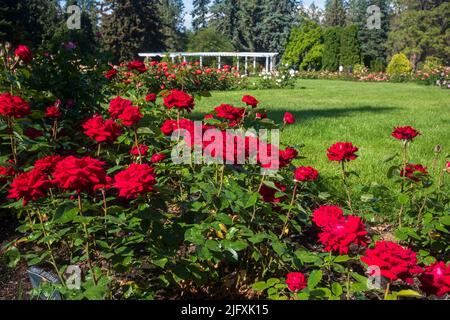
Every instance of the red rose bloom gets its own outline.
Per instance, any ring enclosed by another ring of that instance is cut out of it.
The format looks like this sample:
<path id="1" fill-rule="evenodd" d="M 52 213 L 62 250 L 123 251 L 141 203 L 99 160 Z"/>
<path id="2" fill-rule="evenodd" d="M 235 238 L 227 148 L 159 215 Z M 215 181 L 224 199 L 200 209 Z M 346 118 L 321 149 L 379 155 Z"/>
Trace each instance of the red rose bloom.
<path id="1" fill-rule="evenodd" d="M 417 264 L 416 253 L 409 249 L 404 248 L 396 243 L 384 241 L 378 241 L 373 249 L 367 249 L 365 254 L 360 260 L 369 266 L 375 266 L 379 268 L 382 276 L 392 281 L 400 279 L 409 284 L 413 284 L 413 276 L 422 272 L 422 269 Z M 375 270 L 371 272 L 375 273 Z"/>
<path id="2" fill-rule="evenodd" d="M 260 113 L 256 113 L 256 119 L 263 120 L 261 119 L 266 119 L 268 117 L 267 114 L 263 113 L 264 114 Z"/>
<path id="3" fill-rule="evenodd" d="M 330 224 L 324 227 L 323 230 L 319 235 L 319 241 L 325 246 L 324 250 L 326 251 L 339 252 L 340 255 L 344 254 L 348 254 L 349 246 L 353 244 L 356 245 L 366 247 L 368 242 L 367 232 L 361 219 L 361 218 L 354 216 L 348 216 L 348 217 L 339 219 L 339 221 L 334 224 Z"/>
<path id="4" fill-rule="evenodd" d="M 104 77 L 109 80 L 115 77 L 118 73 L 119 72 L 115 69 L 111 69 L 105 73 Z"/>
<path id="5" fill-rule="evenodd" d="M 359 149 L 349 142 L 338 142 L 330 147 L 330 148 L 326 150 L 328 151 L 327 155 L 330 161 L 340 161 L 338 162 L 355 160 L 358 156 L 355 154 Z"/>
<path id="6" fill-rule="evenodd" d="M 178 90 L 172 90 L 171 92 L 164 97 L 164 105 L 168 108 L 170 109 L 175 108 L 182 110 L 186 110 L 187 112 L 191 112 L 195 105 L 194 99 L 188 94 L 182 91 Z"/>
<path id="7" fill-rule="evenodd" d="M 156 184 L 156 175 L 153 168 L 146 164 L 131 164 L 129 168 L 119 173 L 115 177 L 115 182 L 114 187 L 119 190 L 119 196 L 128 199 L 134 199 L 138 197 L 138 195 L 144 195 L 154 190 L 153 186 Z"/>
<path id="8" fill-rule="evenodd" d="M 27 46 L 23 45 L 19 45 L 14 52 L 15 56 L 19 57 L 23 62 L 28 63 L 33 59 L 33 54 L 31 51 Z"/>
<path id="9" fill-rule="evenodd" d="M 236 108 L 230 105 L 224 104 L 221 105 L 215 108 L 216 113 L 218 118 L 222 118 L 227 120 L 230 122 L 236 122 L 242 119 L 243 116 L 245 112 L 245 109 L 241 108 Z"/>
<path id="10" fill-rule="evenodd" d="M 35 161 L 34 166 L 35 168 L 47 173 L 50 173 L 54 171 L 58 162 L 64 159 L 62 156 L 56 155 L 52 155 L 37 160 Z"/>
<path id="11" fill-rule="evenodd" d="M 161 128 L 162 133 L 167 136 L 171 135 L 172 133 L 178 129 L 184 129 L 192 133 L 191 135 L 193 139 L 194 126 L 194 122 L 188 119 L 180 119 L 180 121 L 174 120 L 166 120 L 163 124 Z"/>
<path id="12" fill-rule="evenodd" d="M 103 142 L 112 143 L 122 134 L 122 129 L 115 121 L 111 120 L 112 119 L 104 121 L 101 115 L 97 115 L 92 118 L 86 121 L 83 125 L 83 129 L 85 129 L 84 133 L 93 140 L 99 143 Z"/>
<path id="13" fill-rule="evenodd" d="M 8 93 L 4 93 L 0 95 L 0 115 L 7 117 L 16 118 L 22 118 L 30 114 L 31 114 L 31 110 L 26 101 L 25 101 L 20 97 L 16 96 L 12 96 L 12 95 Z"/>
<path id="14" fill-rule="evenodd" d="M 298 155 L 298 151 L 292 148 L 287 148 L 284 150 L 280 150 L 279 153 L 279 164 L 280 168 L 287 167 Z"/>
<path id="15" fill-rule="evenodd" d="M 279 190 L 269 187 L 265 185 L 262 185 L 260 190 L 259 192 L 263 198 L 264 202 L 273 203 L 279 203 L 286 197 L 284 196 L 277 198 L 275 196 L 277 192 L 285 192 L 287 187 L 275 181 L 275 185 Z"/>
<path id="16" fill-rule="evenodd" d="M 123 125 L 128 126 L 132 126 L 137 125 L 142 118 L 143 116 L 140 111 L 138 107 L 131 106 L 127 106 L 119 117 Z"/>
<path id="17" fill-rule="evenodd" d="M 312 220 L 318 227 L 323 228 L 332 225 L 334 225 L 344 217 L 343 210 L 336 206 L 321 206 L 317 209 L 313 211 Z"/>
<path id="18" fill-rule="evenodd" d="M 70 156 L 57 163 L 55 170 L 53 174 L 56 185 L 62 189 L 70 191 L 76 191 L 77 193 L 86 192 L 92 192 L 97 184 L 104 184 L 107 182 L 106 177 L 106 173 L 104 167 L 105 163 L 99 160 L 90 157 L 78 158 Z"/>
<path id="19" fill-rule="evenodd" d="M 248 95 L 247 95 L 243 97 L 242 102 L 246 103 L 248 106 L 252 106 L 252 108 L 256 108 L 258 106 L 259 102 L 257 99 L 252 96 Z"/>
<path id="20" fill-rule="evenodd" d="M 32 127 L 28 127 L 30 128 L 25 129 L 23 133 L 24 133 L 25 136 L 32 140 L 36 139 L 43 136 L 44 135 L 43 131 L 36 129 Z"/>
<path id="21" fill-rule="evenodd" d="M 7 198 L 19 200 L 22 199 L 24 207 L 30 200 L 36 201 L 41 198 L 46 197 L 46 193 L 52 184 L 48 177 L 46 173 L 38 169 L 34 169 L 30 171 L 19 175 L 12 181 L 10 187 L 9 194 Z"/>
<path id="22" fill-rule="evenodd" d="M 157 153 L 159 154 L 154 154 L 151 159 L 152 164 L 153 163 L 157 163 L 161 162 L 166 159 L 166 155 L 161 153 Z"/>
<path id="23" fill-rule="evenodd" d="M 450 162 L 449 160 L 446 164 L 445 172 L 446 170 L 448 174 L 449 172 L 450 174 Z"/>
<path id="24" fill-rule="evenodd" d="M 155 102 L 157 98 L 157 95 L 153 93 L 151 93 L 147 95 L 145 99 L 146 99 L 147 102 Z"/>
<path id="25" fill-rule="evenodd" d="M 305 276 L 302 273 L 298 272 L 292 272 L 288 274 L 287 275 L 286 279 L 286 283 L 288 286 L 289 290 L 293 292 L 297 292 L 307 287 L 307 280 Z"/>
<path id="26" fill-rule="evenodd" d="M 417 130 L 410 126 L 406 126 L 404 127 L 400 127 L 394 128 L 394 131 L 392 132 L 392 136 L 397 139 L 400 140 L 404 140 L 411 141 L 421 133 L 417 131 Z"/>
<path id="27" fill-rule="evenodd" d="M 46 111 L 45 112 L 45 117 L 50 118 L 60 118 L 62 114 L 58 106 L 54 105 L 54 106 L 47 107 Z"/>
<path id="28" fill-rule="evenodd" d="M 110 101 L 110 106 L 108 111 L 113 119 L 118 119 L 125 109 L 125 108 L 133 105 L 132 101 L 125 99 L 124 99 L 119 96 Z"/>
<path id="29" fill-rule="evenodd" d="M 305 182 L 306 181 L 316 181 L 318 178 L 318 171 L 312 167 L 300 167 L 295 170 L 294 175 L 295 176 L 294 178 L 295 180 L 300 182 L 301 181 Z"/>
<path id="30" fill-rule="evenodd" d="M 13 166 L 14 163 L 13 160 L 8 160 L 10 161 L 6 162 L 4 166 L 0 166 L 0 184 L 5 184 L 9 179 L 9 178 L 14 176 L 15 174 L 16 176 L 16 171 L 14 167 Z"/>
<path id="31" fill-rule="evenodd" d="M 130 154 L 137 157 L 140 155 L 144 157 L 145 156 L 147 155 L 149 148 L 148 146 L 144 145 L 139 145 L 139 150 L 136 146 L 132 148 Z"/>
<path id="32" fill-rule="evenodd" d="M 437 295 L 439 298 L 450 292 L 450 264 L 446 265 L 444 262 L 440 261 L 433 264 L 425 268 L 424 272 L 420 278 L 421 286 L 422 291 L 430 295 Z"/>
<path id="33" fill-rule="evenodd" d="M 147 71 L 147 68 L 143 62 L 139 61 L 130 61 L 127 66 L 130 71 L 133 70 L 135 70 L 141 73 Z"/>
<path id="34" fill-rule="evenodd" d="M 416 182 L 420 181 L 419 177 L 423 175 L 428 175 L 427 167 L 425 167 L 420 164 L 409 164 L 406 166 L 406 170 L 401 169 L 400 176 L 405 177 L 405 176 L 411 180 L 415 181 Z"/>
<path id="35" fill-rule="evenodd" d="M 295 118 L 293 114 L 289 112 L 286 112 L 284 115 L 284 116 L 283 120 L 284 124 L 294 124 L 295 122 Z"/>

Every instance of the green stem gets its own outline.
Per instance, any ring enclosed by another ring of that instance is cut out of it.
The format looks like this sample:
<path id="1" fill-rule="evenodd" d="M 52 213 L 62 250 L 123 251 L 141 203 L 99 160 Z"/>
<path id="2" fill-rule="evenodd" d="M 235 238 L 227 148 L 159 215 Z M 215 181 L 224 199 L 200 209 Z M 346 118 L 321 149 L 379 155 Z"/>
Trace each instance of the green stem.
<path id="1" fill-rule="evenodd" d="M 90 238 L 88 230 L 86 223 L 82 223 L 83 227 L 86 238 L 86 242 L 85 249 L 87 257 L 88 264 L 92 274 L 93 280 L 95 285 L 99 284 L 98 283 L 90 256 L 90 247 L 89 238 Z M 82 215 L 83 217 L 83 209 L 82 205 L 81 196 L 82 195 L 78 194 L 78 203 L 81 217 Z"/>
<path id="2" fill-rule="evenodd" d="M 287 225 L 290 219 L 290 215 L 292 210 L 292 207 L 294 203 L 296 195 L 297 187 L 298 189 L 298 184 L 296 183 L 293 191 L 292 198 L 290 203 L 290 207 L 289 208 L 288 213 L 285 220 L 281 233 L 279 237 L 281 239 L 283 236 L 287 227 Z"/>

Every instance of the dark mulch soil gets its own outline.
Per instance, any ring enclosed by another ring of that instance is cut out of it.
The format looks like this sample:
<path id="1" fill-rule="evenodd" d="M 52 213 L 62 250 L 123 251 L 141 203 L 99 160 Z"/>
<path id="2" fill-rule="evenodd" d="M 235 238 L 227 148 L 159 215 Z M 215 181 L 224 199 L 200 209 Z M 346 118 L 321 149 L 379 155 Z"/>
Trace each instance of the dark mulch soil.
<path id="1" fill-rule="evenodd" d="M 6 300 L 29 299 L 28 293 L 31 289 L 31 285 L 27 273 L 27 267 L 25 263 L 21 263 L 14 269 L 8 267 L 5 263 L 0 251 L 0 300 Z M 7 211 L 0 210 L 0 249 L 7 243 L 14 240 L 18 236 L 15 230 L 17 228 L 18 224 L 17 220 Z"/>

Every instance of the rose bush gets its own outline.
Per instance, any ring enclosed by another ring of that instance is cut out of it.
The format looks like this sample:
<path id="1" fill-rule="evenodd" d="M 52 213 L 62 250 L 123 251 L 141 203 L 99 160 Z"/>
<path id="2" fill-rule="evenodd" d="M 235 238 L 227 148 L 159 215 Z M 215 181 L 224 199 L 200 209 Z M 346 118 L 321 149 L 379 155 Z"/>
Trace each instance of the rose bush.
<path id="1" fill-rule="evenodd" d="M 446 160 L 440 149 L 435 152 L 433 170 L 415 166 L 411 173 L 410 144 L 421 142 L 416 129 L 395 130 L 391 138 L 400 139 L 399 152 L 387 158 L 385 163 L 394 162 L 387 175 L 395 187 L 375 185 L 359 186 L 351 163 L 364 157 L 351 142 L 338 142 L 322 152 L 340 172 L 336 178 L 324 177 L 305 160 L 299 146 L 275 145 L 253 135 L 239 136 L 237 129 L 283 129 L 295 123 L 294 115 L 286 113 L 282 123 L 276 123 L 255 97 L 245 96 L 241 105 L 210 106 L 213 113 L 197 124 L 189 118 L 199 92 L 222 86 L 232 72 L 203 69 L 194 64 L 126 63 L 115 69 L 96 67 L 83 73 L 81 82 L 89 86 L 83 93 L 73 92 L 76 99 L 70 100 L 64 90 L 49 85 L 55 75 L 42 73 L 42 68 L 54 66 L 60 58 L 57 54 L 44 57 L 36 53 L 28 64 L 14 64 L 14 52 L 10 49 L 2 54 L 0 114 L 1 145 L 0 170 L 2 209 L 19 220 L 18 237 L 2 247 L 2 256 L 10 267 L 23 263 L 40 266 L 58 277 L 59 283 L 44 283 L 30 294 L 51 297 L 55 289 L 66 299 L 258 298 L 291 299 L 399 299 L 405 296 L 441 297 L 448 293 L 449 190 Z M 192 151 L 201 150 L 211 162 L 178 163 L 169 158 L 180 144 Z M 67 268 L 76 265 L 82 273 L 80 289 L 67 286 Z M 25 133 L 30 127 L 42 134 L 31 141 Z M 380 270 L 378 287 L 368 285 L 376 276 L 376 267 Z M 385 211 L 399 213 L 395 218 L 384 216 Z M 202 142 L 195 139 L 195 131 L 204 134 Z M 177 129 L 192 134 L 186 139 Z M 392 227 L 388 233 L 381 227 L 387 224 Z M 40 85 L 29 79 L 43 79 Z M 48 85 L 43 95 L 42 84 Z M 226 145 L 231 139 L 236 145 Z M 230 160 L 230 164 L 216 160 Z"/>

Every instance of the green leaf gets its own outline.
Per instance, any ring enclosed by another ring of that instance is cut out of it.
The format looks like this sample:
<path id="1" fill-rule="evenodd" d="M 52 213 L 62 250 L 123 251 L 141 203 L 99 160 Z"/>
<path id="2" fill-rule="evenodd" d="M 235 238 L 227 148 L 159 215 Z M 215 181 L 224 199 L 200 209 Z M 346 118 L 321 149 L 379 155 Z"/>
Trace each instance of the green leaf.
<path id="1" fill-rule="evenodd" d="M 321 270 L 315 270 L 311 272 L 308 279 L 308 288 L 311 290 L 315 288 L 319 283 L 321 281 L 322 277 L 323 274 Z"/>
<path id="2" fill-rule="evenodd" d="M 402 290 L 394 294 L 398 297 L 422 297 L 422 296 L 419 292 L 409 289 L 405 290 Z"/>
<path id="3" fill-rule="evenodd" d="M 332 284 L 332 290 L 333 294 L 337 296 L 341 296 L 343 292 L 342 286 L 338 283 L 336 282 Z"/>
<path id="4" fill-rule="evenodd" d="M 245 208 L 253 207 L 256 204 L 259 197 L 259 194 L 255 193 L 253 193 L 248 199 L 246 205 L 245 203 Z"/>
<path id="5" fill-rule="evenodd" d="M 252 285 L 252 289 L 255 291 L 262 291 L 268 288 L 269 287 L 265 281 L 259 281 L 261 282 L 257 282 Z"/>
<path id="6" fill-rule="evenodd" d="M 161 268 L 164 268 L 165 266 L 168 262 L 168 258 L 161 258 L 163 259 L 153 260 L 152 259 L 152 263 L 157 266 Z"/>
<path id="7" fill-rule="evenodd" d="M 19 251 L 16 247 L 12 247 L 7 251 L 6 252 L 4 255 L 6 259 L 7 266 L 11 268 L 15 268 L 20 260 L 21 256 Z"/>

